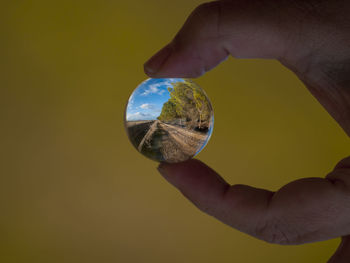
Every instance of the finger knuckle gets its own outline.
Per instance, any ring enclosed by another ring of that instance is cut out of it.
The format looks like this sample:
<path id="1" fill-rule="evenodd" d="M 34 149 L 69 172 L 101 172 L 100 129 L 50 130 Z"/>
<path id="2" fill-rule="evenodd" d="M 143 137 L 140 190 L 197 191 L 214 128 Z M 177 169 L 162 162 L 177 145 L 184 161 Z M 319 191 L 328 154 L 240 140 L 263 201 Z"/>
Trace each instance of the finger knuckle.
<path id="1" fill-rule="evenodd" d="M 203 3 L 196 8 L 195 8 L 191 15 L 190 14 L 189 21 L 190 21 L 192 26 L 193 26 L 197 29 L 197 33 L 205 33 L 207 34 L 208 32 L 215 31 L 217 24 L 220 11 L 220 2 L 216 1 L 212 2 Z"/>
<path id="2" fill-rule="evenodd" d="M 288 230 L 288 226 L 284 222 L 284 221 L 278 218 L 273 218 L 265 220 L 264 220 L 258 224 L 255 230 L 255 235 L 259 238 L 269 243 L 274 244 L 292 244 L 296 239 L 295 235 L 291 234 L 292 232 Z"/>
<path id="3" fill-rule="evenodd" d="M 215 11 L 218 6 L 219 2 L 217 1 L 213 1 L 211 2 L 207 2 L 203 3 L 196 7 L 194 11 L 193 12 L 194 15 L 207 15 L 213 12 L 214 9 Z"/>
<path id="4" fill-rule="evenodd" d="M 204 213 L 205 213 L 212 216 L 215 214 L 215 207 L 213 206 L 208 202 L 204 201 L 199 201 L 201 202 L 194 202 L 194 204 L 198 209 Z"/>

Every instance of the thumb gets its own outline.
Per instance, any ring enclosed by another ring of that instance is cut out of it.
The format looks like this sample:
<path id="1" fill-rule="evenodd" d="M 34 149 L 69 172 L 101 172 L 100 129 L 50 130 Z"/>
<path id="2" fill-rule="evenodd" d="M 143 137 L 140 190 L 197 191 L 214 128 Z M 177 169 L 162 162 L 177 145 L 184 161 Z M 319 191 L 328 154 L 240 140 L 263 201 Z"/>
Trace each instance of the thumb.
<path id="1" fill-rule="evenodd" d="M 350 259 L 350 236 L 345 236 L 347 237 L 343 237 L 341 242 L 340 245 L 335 253 L 328 262 L 329 263 L 348 263 Z"/>
<path id="2" fill-rule="evenodd" d="M 172 164 L 161 163 L 158 169 L 162 176 L 170 183 L 180 190 L 183 195 L 202 211 L 235 228 L 240 231 L 263 239 L 260 234 L 256 230 L 260 227 L 260 223 L 264 224 L 267 205 L 273 194 L 273 192 L 244 185 L 230 185 L 219 175 L 209 167 L 195 158 L 185 162 Z"/>
<path id="3" fill-rule="evenodd" d="M 238 184 L 230 185 L 212 169 L 198 160 L 190 160 L 185 162 L 172 164 L 162 163 L 158 169 L 165 179 L 177 188 L 195 205 L 201 210 L 240 231 L 271 243 L 286 244 L 299 244 L 325 240 L 342 236 L 347 236 L 350 232 L 350 209 L 348 204 L 349 196 L 348 188 L 349 182 L 347 175 L 350 172 L 346 166 L 349 158 L 342 161 L 326 178 L 304 178 L 288 183 L 275 192 Z M 342 245 L 346 248 L 350 248 L 350 241 L 346 239 Z M 350 252 L 343 252 L 342 247 L 338 255 L 342 256 Z"/>
<path id="4" fill-rule="evenodd" d="M 216 66 L 230 55 L 241 58 L 278 58 L 284 55 L 289 37 L 285 32 L 284 28 L 281 17 L 276 17 L 277 12 L 270 5 L 262 4 L 263 1 L 249 1 L 249 5 L 244 1 L 217 1 L 203 4 L 196 8 L 189 17 L 181 29 L 172 41 L 144 64 L 145 73 L 151 77 L 185 77 L 192 78 L 197 77 Z"/>

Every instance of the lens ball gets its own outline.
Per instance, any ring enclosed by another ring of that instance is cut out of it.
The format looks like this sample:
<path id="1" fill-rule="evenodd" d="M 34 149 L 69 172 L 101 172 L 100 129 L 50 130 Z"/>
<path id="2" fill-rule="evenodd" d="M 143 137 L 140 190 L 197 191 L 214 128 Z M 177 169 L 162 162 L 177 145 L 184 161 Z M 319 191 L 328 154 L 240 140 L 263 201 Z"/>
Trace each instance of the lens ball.
<path id="1" fill-rule="evenodd" d="M 207 144 L 213 131 L 214 117 L 212 106 L 209 99 L 203 89 L 190 79 L 174 78 L 164 78 L 162 79 L 148 79 L 142 83 L 137 87 L 129 98 L 125 113 L 125 125 L 128 136 L 131 142 L 137 150 L 145 156 L 155 161 L 173 163 L 185 161 L 197 155 Z"/>

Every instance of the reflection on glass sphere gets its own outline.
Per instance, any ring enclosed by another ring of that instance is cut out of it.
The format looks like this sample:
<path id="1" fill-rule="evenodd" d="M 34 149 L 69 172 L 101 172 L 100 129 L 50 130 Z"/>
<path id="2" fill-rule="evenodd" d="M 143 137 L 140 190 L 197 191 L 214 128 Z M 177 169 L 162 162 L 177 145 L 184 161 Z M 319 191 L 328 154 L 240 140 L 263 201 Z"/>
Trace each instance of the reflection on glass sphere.
<path id="1" fill-rule="evenodd" d="M 130 97 L 126 108 L 125 117 L 125 126 L 130 140 L 137 150 L 147 157 L 156 161 L 172 163 L 184 161 L 193 157 L 203 149 L 209 140 L 213 129 L 214 119 L 213 110 L 210 102 L 203 89 L 189 79 L 175 78 L 167 78 L 163 79 L 149 79 L 140 84 L 135 90 Z"/>

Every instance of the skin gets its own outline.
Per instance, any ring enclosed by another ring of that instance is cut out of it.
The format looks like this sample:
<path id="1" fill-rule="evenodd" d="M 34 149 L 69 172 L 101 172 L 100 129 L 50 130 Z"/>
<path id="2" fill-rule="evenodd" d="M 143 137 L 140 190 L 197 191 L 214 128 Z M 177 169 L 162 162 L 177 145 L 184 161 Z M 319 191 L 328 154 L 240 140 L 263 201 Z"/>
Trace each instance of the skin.
<path id="1" fill-rule="evenodd" d="M 350 137 L 350 15 L 350 2 L 345 0 L 236 0 L 232 1 L 218 1 L 202 4 L 194 10 L 173 40 L 149 60 L 144 66 L 146 74 L 153 78 L 166 77 L 198 77 L 216 66 L 230 55 L 236 58 L 258 58 L 275 59 L 294 72 L 314 96 L 340 125 L 346 134 Z M 337 251 L 328 262 L 333 263 L 349 262 L 350 258 L 350 156 L 339 162 L 330 174 L 317 178 L 306 178 L 289 183 L 275 192 L 243 185 L 230 185 L 213 170 L 197 159 L 177 164 L 160 164 L 158 169 L 163 176 L 201 210 L 238 230 L 270 243 L 283 244 L 300 244 L 342 237 L 342 241 Z"/>

